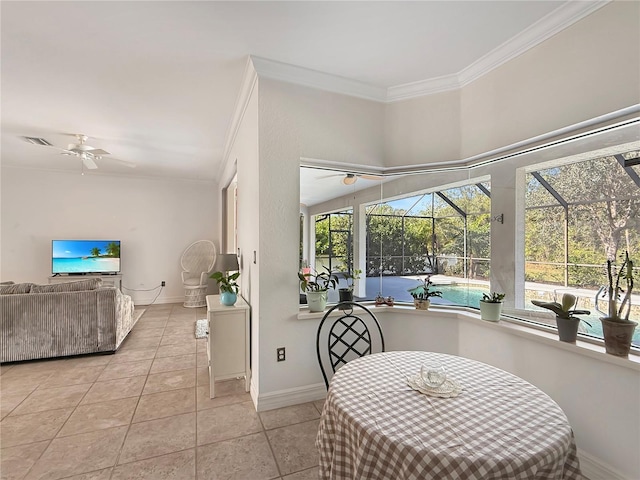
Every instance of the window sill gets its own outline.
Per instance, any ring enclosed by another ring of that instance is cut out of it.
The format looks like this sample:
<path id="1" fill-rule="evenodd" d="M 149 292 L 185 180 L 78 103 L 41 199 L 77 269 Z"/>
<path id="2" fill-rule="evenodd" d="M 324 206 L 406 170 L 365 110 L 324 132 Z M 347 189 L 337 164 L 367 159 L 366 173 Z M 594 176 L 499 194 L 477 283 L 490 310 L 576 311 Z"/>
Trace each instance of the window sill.
<path id="1" fill-rule="evenodd" d="M 378 316 L 382 317 L 390 315 L 404 316 L 415 315 L 423 317 L 427 320 L 434 317 L 445 318 L 453 318 L 472 323 L 476 326 L 493 329 L 500 332 L 524 338 L 569 352 L 586 356 L 602 361 L 637 371 L 640 371 L 640 356 L 633 350 L 627 358 L 606 354 L 604 344 L 598 344 L 578 339 L 577 344 L 572 344 L 558 341 L 557 332 L 540 328 L 536 328 L 522 321 L 504 317 L 498 322 L 493 322 L 481 320 L 479 312 L 474 309 L 462 307 L 450 307 L 432 306 L 428 311 L 416 309 L 412 306 L 407 305 L 381 306 L 377 307 L 373 304 L 363 304 Z M 298 315 L 299 320 L 321 319 L 325 312 L 310 312 L 303 307 Z M 342 312 L 335 310 L 331 316 L 339 316 Z"/>

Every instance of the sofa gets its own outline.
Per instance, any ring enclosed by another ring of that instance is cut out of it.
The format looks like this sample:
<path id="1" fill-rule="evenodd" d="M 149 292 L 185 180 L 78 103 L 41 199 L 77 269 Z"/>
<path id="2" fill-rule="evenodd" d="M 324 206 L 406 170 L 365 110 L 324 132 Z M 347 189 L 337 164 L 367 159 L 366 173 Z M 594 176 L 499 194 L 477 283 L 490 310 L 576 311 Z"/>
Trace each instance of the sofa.
<path id="1" fill-rule="evenodd" d="M 134 325 L 134 307 L 131 297 L 123 294 L 115 286 L 102 287 L 102 279 L 96 278 L 49 285 L 38 285 L 30 283 L 0 284 L 0 363 L 104 352 L 115 352 Z"/>

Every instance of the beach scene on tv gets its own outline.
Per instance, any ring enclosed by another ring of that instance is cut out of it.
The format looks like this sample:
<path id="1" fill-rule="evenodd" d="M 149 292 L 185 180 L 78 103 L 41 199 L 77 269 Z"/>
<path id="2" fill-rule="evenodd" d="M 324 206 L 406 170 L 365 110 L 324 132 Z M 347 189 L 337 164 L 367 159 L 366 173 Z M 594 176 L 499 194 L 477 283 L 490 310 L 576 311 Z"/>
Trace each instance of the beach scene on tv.
<path id="1" fill-rule="evenodd" d="M 52 241 L 52 273 L 67 273 L 71 274 L 78 273 L 115 273 L 120 271 L 120 241 L 59 240 Z"/>

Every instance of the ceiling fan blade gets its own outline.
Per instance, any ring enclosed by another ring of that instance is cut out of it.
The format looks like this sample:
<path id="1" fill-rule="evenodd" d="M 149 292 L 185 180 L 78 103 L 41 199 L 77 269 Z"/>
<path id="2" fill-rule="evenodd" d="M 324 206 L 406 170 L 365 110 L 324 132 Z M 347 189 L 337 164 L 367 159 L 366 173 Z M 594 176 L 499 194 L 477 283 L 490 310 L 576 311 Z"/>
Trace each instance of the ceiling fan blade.
<path id="1" fill-rule="evenodd" d="M 98 168 L 97 164 L 93 161 L 93 159 L 87 156 L 81 157 L 81 158 L 84 165 L 87 169 L 96 169 Z"/>
<path id="2" fill-rule="evenodd" d="M 109 155 L 110 153 L 102 149 L 96 148 L 90 148 L 85 151 L 91 152 L 90 153 L 95 156 L 102 155 Z"/>
<path id="3" fill-rule="evenodd" d="M 384 177 L 375 175 L 363 174 L 358 174 L 357 176 L 363 179 L 367 180 L 371 180 L 378 181 L 383 180 Z"/>

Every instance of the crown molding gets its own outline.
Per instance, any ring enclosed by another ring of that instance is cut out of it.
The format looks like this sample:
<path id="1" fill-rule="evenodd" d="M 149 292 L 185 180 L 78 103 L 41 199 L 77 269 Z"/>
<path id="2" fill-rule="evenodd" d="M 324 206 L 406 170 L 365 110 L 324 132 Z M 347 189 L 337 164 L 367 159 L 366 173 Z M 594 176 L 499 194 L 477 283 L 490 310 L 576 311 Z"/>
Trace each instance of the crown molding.
<path id="1" fill-rule="evenodd" d="M 499 46 L 461 71 L 456 75 L 461 86 L 465 86 L 543 42 L 609 3 L 612 0 L 597 0 L 593 2 L 576 1 L 566 2 L 555 10 Z"/>
<path id="2" fill-rule="evenodd" d="M 258 76 L 301 85 L 318 89 L 379 102 L 386 102 L 387 94 L 387 89 L 383 87 L 379 87 L 367 84 L 362 82 L 301 67 L 254 56 L 250 56 Z"/>
<path id="3" fill-rule="evenodd" d="M 498 67 L 522 54 L 609 3 L 612 0 L 596 0 L 592 1 L 568 1 L 529 27 L 508 40 L 498 47 L 459 72 L 454 74 L 408 83 L 387 88 L 375 86 L 351 79 L 251 55 L 250 59 L 258 76 L 365 99 L 385 103 L 389 103 L 458 89 L 474 81 Z"/>
<path id="4" fill-rule="evenodd" d="M 443 76 L 396 86 L 390 87 L 387 90 L 386 102 L 390 103 L 422 96 L 445 92 L 458 89 L 462 86 L 456 73 L 451 75 Z"/>
<path id="5" fill-rule="evenodd" d="M 233 116 L 229 125 L 225 139 L 225 143 L 222 160 L 222 170 L 227 173 L 231 167 L 230 162 L 235 165 L 235 159 L 230 161 L 229 156 L 235 141 L 250 98 L 258 79 L 258 75 L 252 61 L 252 57 L 249 57 L 246 64 L 242 82 L 235 104 L 233 111 Z"/>

